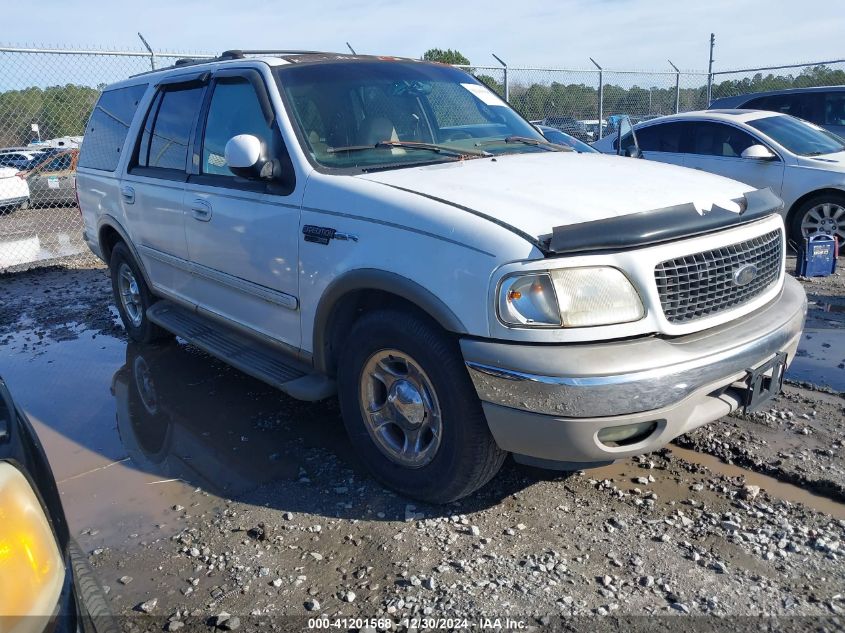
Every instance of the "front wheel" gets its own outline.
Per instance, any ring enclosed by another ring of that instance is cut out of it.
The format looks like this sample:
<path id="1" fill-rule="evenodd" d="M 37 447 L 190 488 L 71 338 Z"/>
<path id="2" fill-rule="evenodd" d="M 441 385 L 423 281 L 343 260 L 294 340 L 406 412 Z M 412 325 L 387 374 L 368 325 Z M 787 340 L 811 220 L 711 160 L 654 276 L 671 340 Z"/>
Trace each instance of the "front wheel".
<path id="1" fill-rule="evenodd" d="M 791 221 L 791 231 L 793 239 L 799 240 L 817 235 L 828 235 L 837 239 L 841 248 L 845 243 L 845 195 L 832 193 L 815 196 L 805 201 L 794 210 Z"/>
<path id="2" fill-rule="evenodd" d="M 496 444 L 488 429 L 480 403 L 465 368 L 456 342 L 426 317 L 399 310 L 385 310 L 364 315 L 353 327 L 339 361 L 338 386 L 343 419 L 352 444 L 376 478 L 385 485 L 407 496 L 431 503 L 445 503 L 470 494 L 485 484 L 497 473 L 507 455 Z"/>

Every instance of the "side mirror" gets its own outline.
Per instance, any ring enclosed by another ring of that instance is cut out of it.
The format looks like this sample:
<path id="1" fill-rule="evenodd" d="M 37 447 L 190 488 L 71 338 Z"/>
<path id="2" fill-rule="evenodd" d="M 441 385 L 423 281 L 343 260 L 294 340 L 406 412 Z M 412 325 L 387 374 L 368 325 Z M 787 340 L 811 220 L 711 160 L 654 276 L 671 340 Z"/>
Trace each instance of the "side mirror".
<path id="1" fill-rule="evenodd" d="M 762 160 L 773 160 L 777 157 L 773 152 L 763 145 L 757 144 L 747 147 L 741 154 L 742 159 Z"/>
<path id="2" fill-rule="evenodd" d="M 618 125 L 616 134 L 617 138 L 616 142 L 617 154 L 635 158 L 643 158 L 643 154 L 640 150 L 636 134 L 630 119 L 627 115 L 622 115 L 618 120 Z"/>
<path id="3" fill-rule="evenodd" d="M 276 175 L 276 161 L 268 158 L 266 148 L 258 137 L 248 134 L 241 134 L 233 137 L 227 142 L 224 151 L 224 157 L 227 165 L 232 173 L 238 176 L 249 179 L 261 179 L 272 180 Z"/>

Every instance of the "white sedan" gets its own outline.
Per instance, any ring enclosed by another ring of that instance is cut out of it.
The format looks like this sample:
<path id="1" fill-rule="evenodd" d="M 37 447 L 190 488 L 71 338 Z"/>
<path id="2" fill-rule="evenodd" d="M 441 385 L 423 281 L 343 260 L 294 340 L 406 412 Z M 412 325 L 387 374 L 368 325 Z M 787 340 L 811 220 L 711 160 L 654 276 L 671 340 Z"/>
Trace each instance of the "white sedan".
<path id="1" fill-rule="evenodd" d="M 12 211 L 22 206 L 29 201 L 30 193 L 29 187 L 27 181 L 18 175 L 18 170 L 13 168 L 0 167 L 0 214 Z"/>
<path id="2" fill-rule="evenodd" d="M 634 127 L 639 148 L 644 158 L 702 170 L 732 178 L 756 188 L 771 187 L 784 201 L 784 216 L 792 240 L 816 234 L 836 235 L 841 245 L 845 242 L 845 140 L 815 125 L 788 115 L 765 111 L 745 110 L 711 110 L 667 116 L 644 122 Z M 617 153 L 619 141 L 616 134 L 593 143 L 593 147 L 604 153 Z M 622 154 L 630 154 L 634 143 L 630 133 L 622 138 Z"/>

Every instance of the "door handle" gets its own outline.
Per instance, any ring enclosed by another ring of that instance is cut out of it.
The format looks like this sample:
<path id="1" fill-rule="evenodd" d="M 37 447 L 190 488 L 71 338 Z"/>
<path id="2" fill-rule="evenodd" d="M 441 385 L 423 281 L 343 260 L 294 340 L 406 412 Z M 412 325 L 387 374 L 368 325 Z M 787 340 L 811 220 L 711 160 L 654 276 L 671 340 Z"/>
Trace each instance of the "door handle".
<path id="1" fill-rule="evenodd" d="M 192 201 L 190 208 L 192 214 L 195 219 L 206 222 L 210 220 L 212 216 L 212 209 L 211 205 L 208 201 L 201 199 L 196 199 Z"/>
<path id="2" fill-rule="evenodd" d="M 121 194 L 124 200 L 128 204 L 134 204 L 135 198 L 135 192 L 133 188 L 129 186 L 125 186 L 121 188 Z"/>

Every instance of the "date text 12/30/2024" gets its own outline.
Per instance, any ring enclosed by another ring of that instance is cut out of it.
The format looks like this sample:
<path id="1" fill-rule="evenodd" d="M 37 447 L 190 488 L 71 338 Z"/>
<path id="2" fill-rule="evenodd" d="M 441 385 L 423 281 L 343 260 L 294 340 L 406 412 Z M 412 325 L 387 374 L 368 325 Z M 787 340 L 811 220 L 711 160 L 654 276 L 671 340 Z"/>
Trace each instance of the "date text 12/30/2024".
<path id="1" fill-rule="evenodd" d="M 403 618 L 396 620 L 389 618 L 337 618 L 321 617 L 308 619 L 308 629 L 317 630 L 328 630 L 335 629 L 346 630 L 355 629 L 360 630 L 370 628 L 378 630 L 388 630 L 393 628 L 412 629 L 472 630 L 509 631 L 517 631 L 526 629 L 527 625 L 524 620 L 508 618 L 492 617 L 488 618 L 484 617 L 473 620 L 465 618 L 435 618 L 431 617 L 413 618 Z"/>

